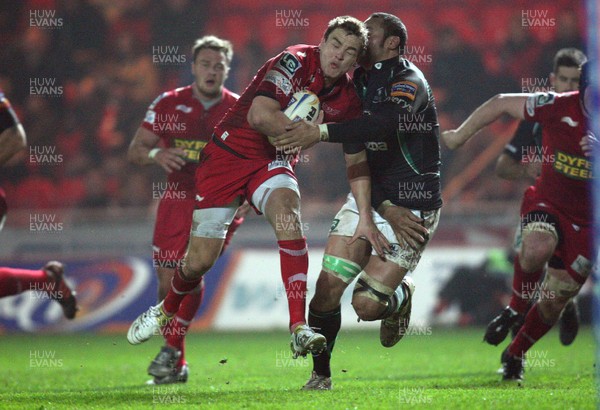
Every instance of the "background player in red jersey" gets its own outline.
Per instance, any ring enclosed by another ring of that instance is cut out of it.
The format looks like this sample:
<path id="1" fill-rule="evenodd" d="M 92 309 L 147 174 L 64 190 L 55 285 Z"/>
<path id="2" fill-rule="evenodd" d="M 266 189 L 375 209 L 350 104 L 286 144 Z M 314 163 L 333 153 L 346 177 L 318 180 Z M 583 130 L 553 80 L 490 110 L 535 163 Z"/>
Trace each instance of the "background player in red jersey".
<path id="1" fill-rule="evenodd" d="M 57 261 L 50 261 L 42 268 L 38 270 L 31 270 L 0 267 L 0 297 L 15 295 L 29 290 L 45 292 L 49 297 L 60 304 L 66 318 L 73 319 L 77 311 L 77 306 L 75 294 L 64 279 L 64 265 Z M 8 161 L 26 148 L 26 137 L 24 129 L 8 100 L 0 89 L 0 167 L 5 165 Z M 8 208 L 4 191 L 0 187 L 0 231 L 5 223 Z"/>
<path id="2" fill-rule="evenodd" d="M 330 21 L 319 46 L 298 45 L 290 47 L 264 64 L 236 104 L 216 127 L 213 138 L 202 153 L 201 163 L 196 174 L 196 201 L 190 245 L 183 264 L 177 267 L 170 291 L 162 304 L 151 308 L 136 319 L 128 331 L 128 341 L 133 344 L 141 343 L 149 338 L 173 315 L 178 312 L 184 294 L 195 288 L 205 273 L 212 267 L 222 247 L 227 228 L 241 202 L 246 198 L 256 211 L 264 214 L 274 229 L 280 250 L 281 272 L 288 300 L 292 346 L 295 356 L 322 351 L 326 344 L 325 338 L 307 326 L 305 316 L 308 255 L 300 217 L 300 194 L 293 168 L 298 156 L 276 150 L 269 142 L 267 136 L 280 135 L 291 121 L 282 112 L 296 90 L 308 90 L 318 94 L 325 120 L 336 121 L 355 117 L 361 114 L 360 102 L 347 71 L 353 66 L 365 48 L 367 35 L 363 22 L 346 15 Z M 281 221 L 294 221 L 282 225 Z"/>
<path id="3" fill-rule="evenodd" d="M 496 164 L 496 173 L 499 177 L 509 180 L 534 179 L 539 175 L 544 154 L 541 148 L 542 130 L 538 122 L 522 121 L 519 125 L 512 139 L 505 147 Z M 488 325 L 484 340 L 493 345 L 497 345 L 502 342 L 511 328 L 514 336 L 522 324 L 526 313 L 534 299 L 539 280 L 544 272 L 544 268 L 531 272 L 522 269 L 521 265 L 530 267 L 532 263 L 529 259 L 532 254 L 525 254 L 519 258 L 520 263 L 515 265 L 515 274 L 513 279 L 511 300 L 508 307 Z M 554 59 L 553 70 L 549 77 L 550 84 L 557 93 L 576 91 L 579 85 L 580 72 L 579 68 L 587 59 L 584 53 L 574 48 L 563 48 L 556 53 Z M 562 345 L 570 345 L 574 340 L 579 330 L 577 308 L 574 300 L 570 300 L 561 314 L 559 325 L 559 335 Z M 519 227 L 515 241 L 515 247 L 519 247 L 521 240 L 521 231 Z M 549 263 L 560 263 L 560 255 L 553 255 L 557 260 Z M 550 242 L 546 246 L 553 246 Z"/>
<path id="4" fill-rule="evenodd" d="M 128 160 L 140 165 L 158 164 L 168 173 L 168 183 L 157 193 L 160 198 L 153 239 L 153 258 L 158 277 L 158 300 L 162 301 L 169 290 L 177 262 L 183 258 L 188 244 L 194 206 L 194 177 L 200 153 L 209 140 L 215 125 L 240 97 L 223 86 L 227 78 L 233 53 L 231 42 L 212 36 L 206 36 L 197 40 L 192 49 L 193 60 L 191 69 L 195 79 L 193 84 L 163 93 L 150 105 L 145 118 L 135 135 L 128 150 Z M 148 373 L 155 377 L 151 382 L 158 384 L 185 382 L 188 376 L 188 367 L 184 357 L 184 340 L 186 332 L 202 301 L 204 283 L 200 282 L 183 300 L 179 312 L 163 332 L 166 343 L 148 368 Z M 229 227 L 224 248 L 237 228 L 242 222 L 248 206 L 240 209 Z"/>
<path id="5" fill-rule="evenodd" d="M 570 93 L 500 94 L 483 104 L 456 130 L 445 131 L 442 136 L 446 144 L 453 149 L 461 146 L 478 131 L 504 114 L 520 119 L 538 122 L 542 125 L 542 149 L 551 157 L 542 163 L 541 173 L 534 186 L 528 188 L 523 199 L 521 210 L 523 238 L 519 256 L 527 255 L 531 264 L 528 271 L 540 269 L 549 261 L 555 251 L 560 255 L 562 266 L 550 264 L 537 301 L 527 314 L 523 325 L 515 338 L 508 347 L 503 375 L 504 380 L 523 380 L 525 354 L 534 343 L 546 334 L 557 321 L 566 303 L 577 294 L 591 272 L 596 254 L 592 242 L 592 200 L 591 196 L 592 162 L 590 157 L 597 140 L 587 128 L 587 120 L 591 99 L 587 87 L 587 63 L 582 66 L 579 92 Z"/>

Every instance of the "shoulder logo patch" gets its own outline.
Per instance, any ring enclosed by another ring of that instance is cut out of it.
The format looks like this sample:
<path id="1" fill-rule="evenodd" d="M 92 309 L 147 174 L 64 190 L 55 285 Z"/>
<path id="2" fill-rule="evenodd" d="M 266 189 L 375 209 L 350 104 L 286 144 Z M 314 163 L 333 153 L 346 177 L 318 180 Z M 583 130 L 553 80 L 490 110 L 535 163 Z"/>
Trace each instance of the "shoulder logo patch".
<path id="1" fill-rule="evenodd" d="M 284 73 L 288 75 L 288 77 L 292 77 L 297 70 L 302 66 L 301 64 L 295 56 L 287 52 L 285 52 L 279 60 L 276 65 L 276 67 L 280 68 Z"/>
<path id="2" fill-rule="evenodd" d="M 412 82 L 408 81 L 401 81 L 392 84 L 391 91 L 391 97 L 406 97 L 413 101 L 414 101 L 418 87 L 418 85 Z"/>

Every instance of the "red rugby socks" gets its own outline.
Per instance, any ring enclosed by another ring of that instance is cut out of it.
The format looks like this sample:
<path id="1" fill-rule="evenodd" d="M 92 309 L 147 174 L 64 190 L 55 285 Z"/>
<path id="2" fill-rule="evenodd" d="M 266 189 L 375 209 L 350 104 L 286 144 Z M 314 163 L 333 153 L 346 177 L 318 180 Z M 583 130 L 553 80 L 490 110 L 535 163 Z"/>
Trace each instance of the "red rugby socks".
<path id="1" fill-rule="evenodd" d="M 0 297 L 2 297 L 19 294 L 26 291 L 44 291 L 48 290 L 44 285 L 48 280 L 48 276 L 42 269 L 38 270 L 33 270 L 19 269 L 4 267 L 0 267 Z"/>
<path id="2" fill-rule="evenodd" d="M 288 302 L 290 321 L 290 332 L 299 325 L 306 323 L 305 315 L 307 282 L 308 260 L 308 252 L 305 238 L 293 240 L 282 240 L 278 241 L 280 257 L 281 270 L 281 274 Z"/>

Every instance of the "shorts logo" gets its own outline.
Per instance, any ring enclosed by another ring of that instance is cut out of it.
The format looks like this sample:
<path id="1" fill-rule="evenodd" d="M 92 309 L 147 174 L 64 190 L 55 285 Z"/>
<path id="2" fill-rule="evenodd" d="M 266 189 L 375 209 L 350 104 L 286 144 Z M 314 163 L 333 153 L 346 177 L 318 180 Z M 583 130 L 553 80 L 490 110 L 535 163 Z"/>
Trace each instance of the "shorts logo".
<path id="1" fill-rule="evenodd" d="M 392 84 L 391 91 L 391 97 L 406 97 L 413 101 L 415 100 L 416 94 L 418 87 L 418 85 L 412 82 L 408 81 L 403 81 Z"/>
<path id="2" fill-rule="evenodd" d="M 330 232 L 335 232 L 339 224 L 340 220 L 338 219 L 334 219 L 330 228 Z"/>
<path id="3" fill-rule="evenodd" d="M 384 251 L 384 254 L 388 255 L 394 258 L 396 258 L 400 255 L 399 254 L 400 247 L 398 243 L 391 243 L 390 246 L 390 251 Z"/>
<path id="4" fill-rule="evenodd" d="M 288 74 L 288 77 L 292 77 L 297 70 L 301 67 L 301 64 L 296 57 L 286 51 L 277 63 L 276 66 L 281 69 L 284 73 Z"/>
<path id="5" fill-rule="evenodd" d="M 276 160 L 269 163 L 268 167 L 268 171 L 270 171 L 277 168 L 286 168 L 290 170 L 291 171 L 292 169 L 290 164 L 289 161 L 283 160 Z"/>

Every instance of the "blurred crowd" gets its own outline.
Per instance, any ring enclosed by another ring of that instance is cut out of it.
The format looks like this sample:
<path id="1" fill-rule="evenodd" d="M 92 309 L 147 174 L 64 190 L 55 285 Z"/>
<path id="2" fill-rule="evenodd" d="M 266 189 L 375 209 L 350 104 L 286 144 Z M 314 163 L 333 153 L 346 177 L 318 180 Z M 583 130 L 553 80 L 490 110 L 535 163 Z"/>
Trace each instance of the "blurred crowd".
<path id="1" fill-rule="evenodd" d="M 190 49 L 194 39 L 209 33 L 232 39 L 234 46 L 234 59 L 227 87 L 240 94 L 264 61 L 290 44 L 317 42 L 325 26 L 310 31 L 301 29 L 275 30 L 272 26 L 278 8 L 289 8 L 274 0 L 255 5 L 237 0 L 207 1 L 177 0 L 26 0 L 0 3 L 0 87 L 11 101 L 27 132 L 30 150 L 0 171 L 0 185 L 7 191 L 11 207 L 49 208 L 62 207 L 115 207 L 146 206 L 153 202 L 152 184 L 165 178 L 159 168 L 134 166 L 126 161 L 127 148 L 150 103 L 163 91 L 191 83 Z M 414 10 L 385 10 L 413 17 L 405 21 L 409 31 L 408 57 L 423 69 L 432 84 L 437 101 L 442 129 L 458 124 L 475 107 L 497 92 L 537 91 L 531 85 L 548 88 L 544 82 L 552 68 L 552 56 L 561 47 L 584 47 L 581 34 L 585 24 L 576 10 L 565 2 L 552 2 L 535 9 L 548 12 L 537 27 L 524 20 L 523 9 L 533 9 L 516 1 L 484 1 L 486 10 L 495 10 L 487 20 L 473 12 L 471 2 L 446 2 L 456 15 L 429 25 L 427 19 L 436 3 L 425 1 Z M 342 198 L 347 190 L 341 147 L 321 145 L 303 153 L 298 170 L 303 196 L 310 201 L 329 201 Z M 477 179 L 463 185 L 462 198 L 488 200 L 518 198 L 522 188 L 495 178 L 494 183 L 482 184 Z M 492 139 L 479 138 L 469 149 L 454 154 L 443 149 L 443 182 L 445 186 L 469 165 Z M 330 11 L 321 3 L 318 12 L 324 22 L 338 14 L 333 1 Z M 259 20 L 248 14 L 255 7 L 255 16 L 268 14 L 267 29 L 253 30 Z M 509 122 L 491 131 L 508 138 L 515 124 Z M 368 0 L 354 16 L 364 18 L 380 7 L 370 7 Z M 493 178 L 493 161 L 488 161 L 477 178 Z M 317 25 L 316 18 L 302 20 Z"/>

